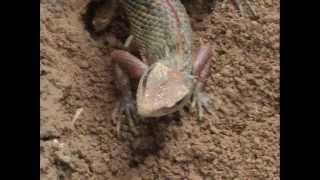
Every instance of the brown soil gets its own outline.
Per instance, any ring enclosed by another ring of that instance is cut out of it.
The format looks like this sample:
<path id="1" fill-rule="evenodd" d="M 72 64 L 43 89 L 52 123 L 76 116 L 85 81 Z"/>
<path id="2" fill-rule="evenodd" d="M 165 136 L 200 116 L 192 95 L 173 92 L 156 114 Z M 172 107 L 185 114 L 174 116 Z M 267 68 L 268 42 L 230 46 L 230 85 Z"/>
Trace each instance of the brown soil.
<path id="1" fill-rule="evenodd" d="M 216 2 L 206 1 L 200 6 L 198 1 L 184 1 L 192 18 L 192 23 L 195 33 L 195 44 L 199 44 L 199 38 L 215 46 L 215 53 L 212 59 L 211 72 L 206 88 L 207 93 L 212 97 L 214 105 L 214 115 L 205 114 L 204 121 L 198 122 L 194 113 L 178 118 L 165 118 L 158 121 L 142 122 L 138 126 L 139 134 L 134 137 L 127 124 L 123 122 L 121 138 L 116 136 L 116 123 L 111 121 L 111 113 L 117 100 L 111 65 L 109 56 L 111 49 L 105 42 L 105 32 L 95 36 L 88 26 L 90 0 L 41 0 L 41 66 L 40 70 L 41 88 L 41 133 L 40 146 L 41 165 L 40 174 L 42 180 L 57 179 L 73 180 L 110 179 L 190 179 L 195 180 L 208 179 L 279 179 L 279 52 L 279 0 L 250 1 L 259 18 L 240 17 L 230 2 L 226 8 L 222 8 L 221 1 Z M 72 121 L 77 111 L 82 111 L 75 122 Z M 97 24 L 93 24 L 95 28 L 101 28 Z"/>

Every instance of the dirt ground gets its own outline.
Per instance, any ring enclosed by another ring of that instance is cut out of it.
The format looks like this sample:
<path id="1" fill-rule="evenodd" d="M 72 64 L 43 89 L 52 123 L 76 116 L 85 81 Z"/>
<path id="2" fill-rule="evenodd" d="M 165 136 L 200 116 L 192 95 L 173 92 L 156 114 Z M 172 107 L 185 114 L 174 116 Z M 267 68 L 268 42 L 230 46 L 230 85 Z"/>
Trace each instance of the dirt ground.
<path id="1" fill-rule="evenodd" d="M 226 7 L 222 7 L 222 2 L 205 1 L 200 5 L 199 1 L 184 1 L 192 20 L 195 45 L 199 44 L 199 38 L 215 47 L 211 65 L 211 73 L 207 82 L 206 91 L 213 100 L 214 114 L 205 114 L 204 121 L 198 121 L 194 112 L 179 118 L 165 118 L 158 121 L 138 123 L 139 135 L 133 136 L 126 122 L 122 124 L 121 138 L 116 136 L 116 122 L 111 121 L 111 113 L 117 101 L 111 63 L 109 57 L 111 49 L 106 42 L 106 32 L 94 35 L 89 21 L 93 14 L 89 4 L 91 0 L 41 0 L 41 38 L 40 99 L 41 107 L 40 152 L 41 162 L 40 175 L 43 180 L 59 179 L 64 180 L 119 179 L 127 180 L 158 179 L 187 179 L 194 180 L 237 179 L 241 180 L 272 179 L 279 179 L 280 168 L 279 155 L 280 122 L 279 111 L 279 1 L 273 0 L 249 1 L 256 12 L 258 18 L 241 17 L 229 1 Z M 101 24 L 93 24 L 94 28 L 99 29 Z M 77 121 L 72 120 L 77 115 Z"/>

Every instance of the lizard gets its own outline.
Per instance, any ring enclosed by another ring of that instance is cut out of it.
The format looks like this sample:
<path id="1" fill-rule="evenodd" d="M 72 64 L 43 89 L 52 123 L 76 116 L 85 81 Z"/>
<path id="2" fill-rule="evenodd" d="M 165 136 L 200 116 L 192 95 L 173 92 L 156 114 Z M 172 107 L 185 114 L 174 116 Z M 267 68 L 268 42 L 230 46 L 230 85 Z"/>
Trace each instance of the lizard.
<path id="1" fill-rule="evenodd" d="M 203 85 L 208 74 L 209 70 L 209 61 L 212 56 L 212 47 L 207 44 L 202 44 L 197 53 L 193 54 L 192 30 L 189 18 L 185 8 L 179 0 L 121 0 L 120 3 L 124 9 L 129 21 L 130 31 L 131 36 L 126 40 L 125 46 L 128 50 L 115 49 L 111 53 L 111 58 L 115 66 L 116 87 L 122 96 L 113 112 L 113 120 L 119 114 L 125 114 L 131 127 L 134 127 L 134 119 L 139 118 L 149 118 L 160 117 L 180 111 L 190 102 L 192 107 L 197 107 L 199 120 L 203 118 L 203 109 L 210 111 L 208 98 L 203 91 Z M 131 86 L 132 80 L 138 82 L 138 86 L 136 92 L 136 101 L 131 90 Z M 139 52 L 136 54 L 128 52 L 131 49 Z"/>

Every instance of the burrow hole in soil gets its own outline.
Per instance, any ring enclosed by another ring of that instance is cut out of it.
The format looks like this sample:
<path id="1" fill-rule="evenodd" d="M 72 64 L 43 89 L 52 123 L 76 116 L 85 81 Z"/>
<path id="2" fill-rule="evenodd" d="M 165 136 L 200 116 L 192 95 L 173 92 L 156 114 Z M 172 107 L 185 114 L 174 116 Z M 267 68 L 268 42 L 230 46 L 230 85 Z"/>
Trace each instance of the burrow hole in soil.
<path id="1" fill-rule="evenodd" d="M 82 16 L 83 21 L 85 30 L 88 31 L 92 38 L 95 39 L 99 38 L 107 34 L 112 34 L 118 39 L 124 42 L 129 35 L 129 27 L 127 19 L 126 19 L 124 11 L 119 6 L 119 2 L 116 0 L 92 0 L 88 4 L 85 12 Z M 111 19 L 106 24 L 102 23 L 94 24 L 94 20 L 101 18 Z M 100 15 L 104 13 L 104 15 Z"/>

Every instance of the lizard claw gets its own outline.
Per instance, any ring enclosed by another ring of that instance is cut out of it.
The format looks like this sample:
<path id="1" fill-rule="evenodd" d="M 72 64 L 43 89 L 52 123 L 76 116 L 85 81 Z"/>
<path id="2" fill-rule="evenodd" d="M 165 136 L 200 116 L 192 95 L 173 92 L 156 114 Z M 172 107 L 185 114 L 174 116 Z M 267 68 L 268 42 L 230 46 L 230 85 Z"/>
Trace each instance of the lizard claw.
<path id="1" fill-rule="evenodd" d="M 122 98 L 121 100 L 117 102 L 116 106 L 113 111 L 112 114 L 112 119 L 116 124 L 117 133 L 118 137 L 120 135 L 121 123 L 122 118 L 120 117 L 119 119 L 119 116 L 125 115 L 125 117 L 128 121 L 129 125 L 131 129 L 136 136 L 137 132 L 134 121 L 140 120 L 140 118 L 136 112 L 136 107 L 133 100 L 125 98 Z"/>
<path id="2" fill-rule="evenodd" d="M 213 114 L 212 107 L 210 104 L 210 99 L 208 95 L 204 92 L 201 92 L 199 88 L 196 88 L 196 89 L 193 95 L 191 104 L 191 108 L 193 109 L 197 109 L 198 117 L 199 120 L 202 120 L 203 116 L 203 111 L 206 110 L 209 114 Z"/>

